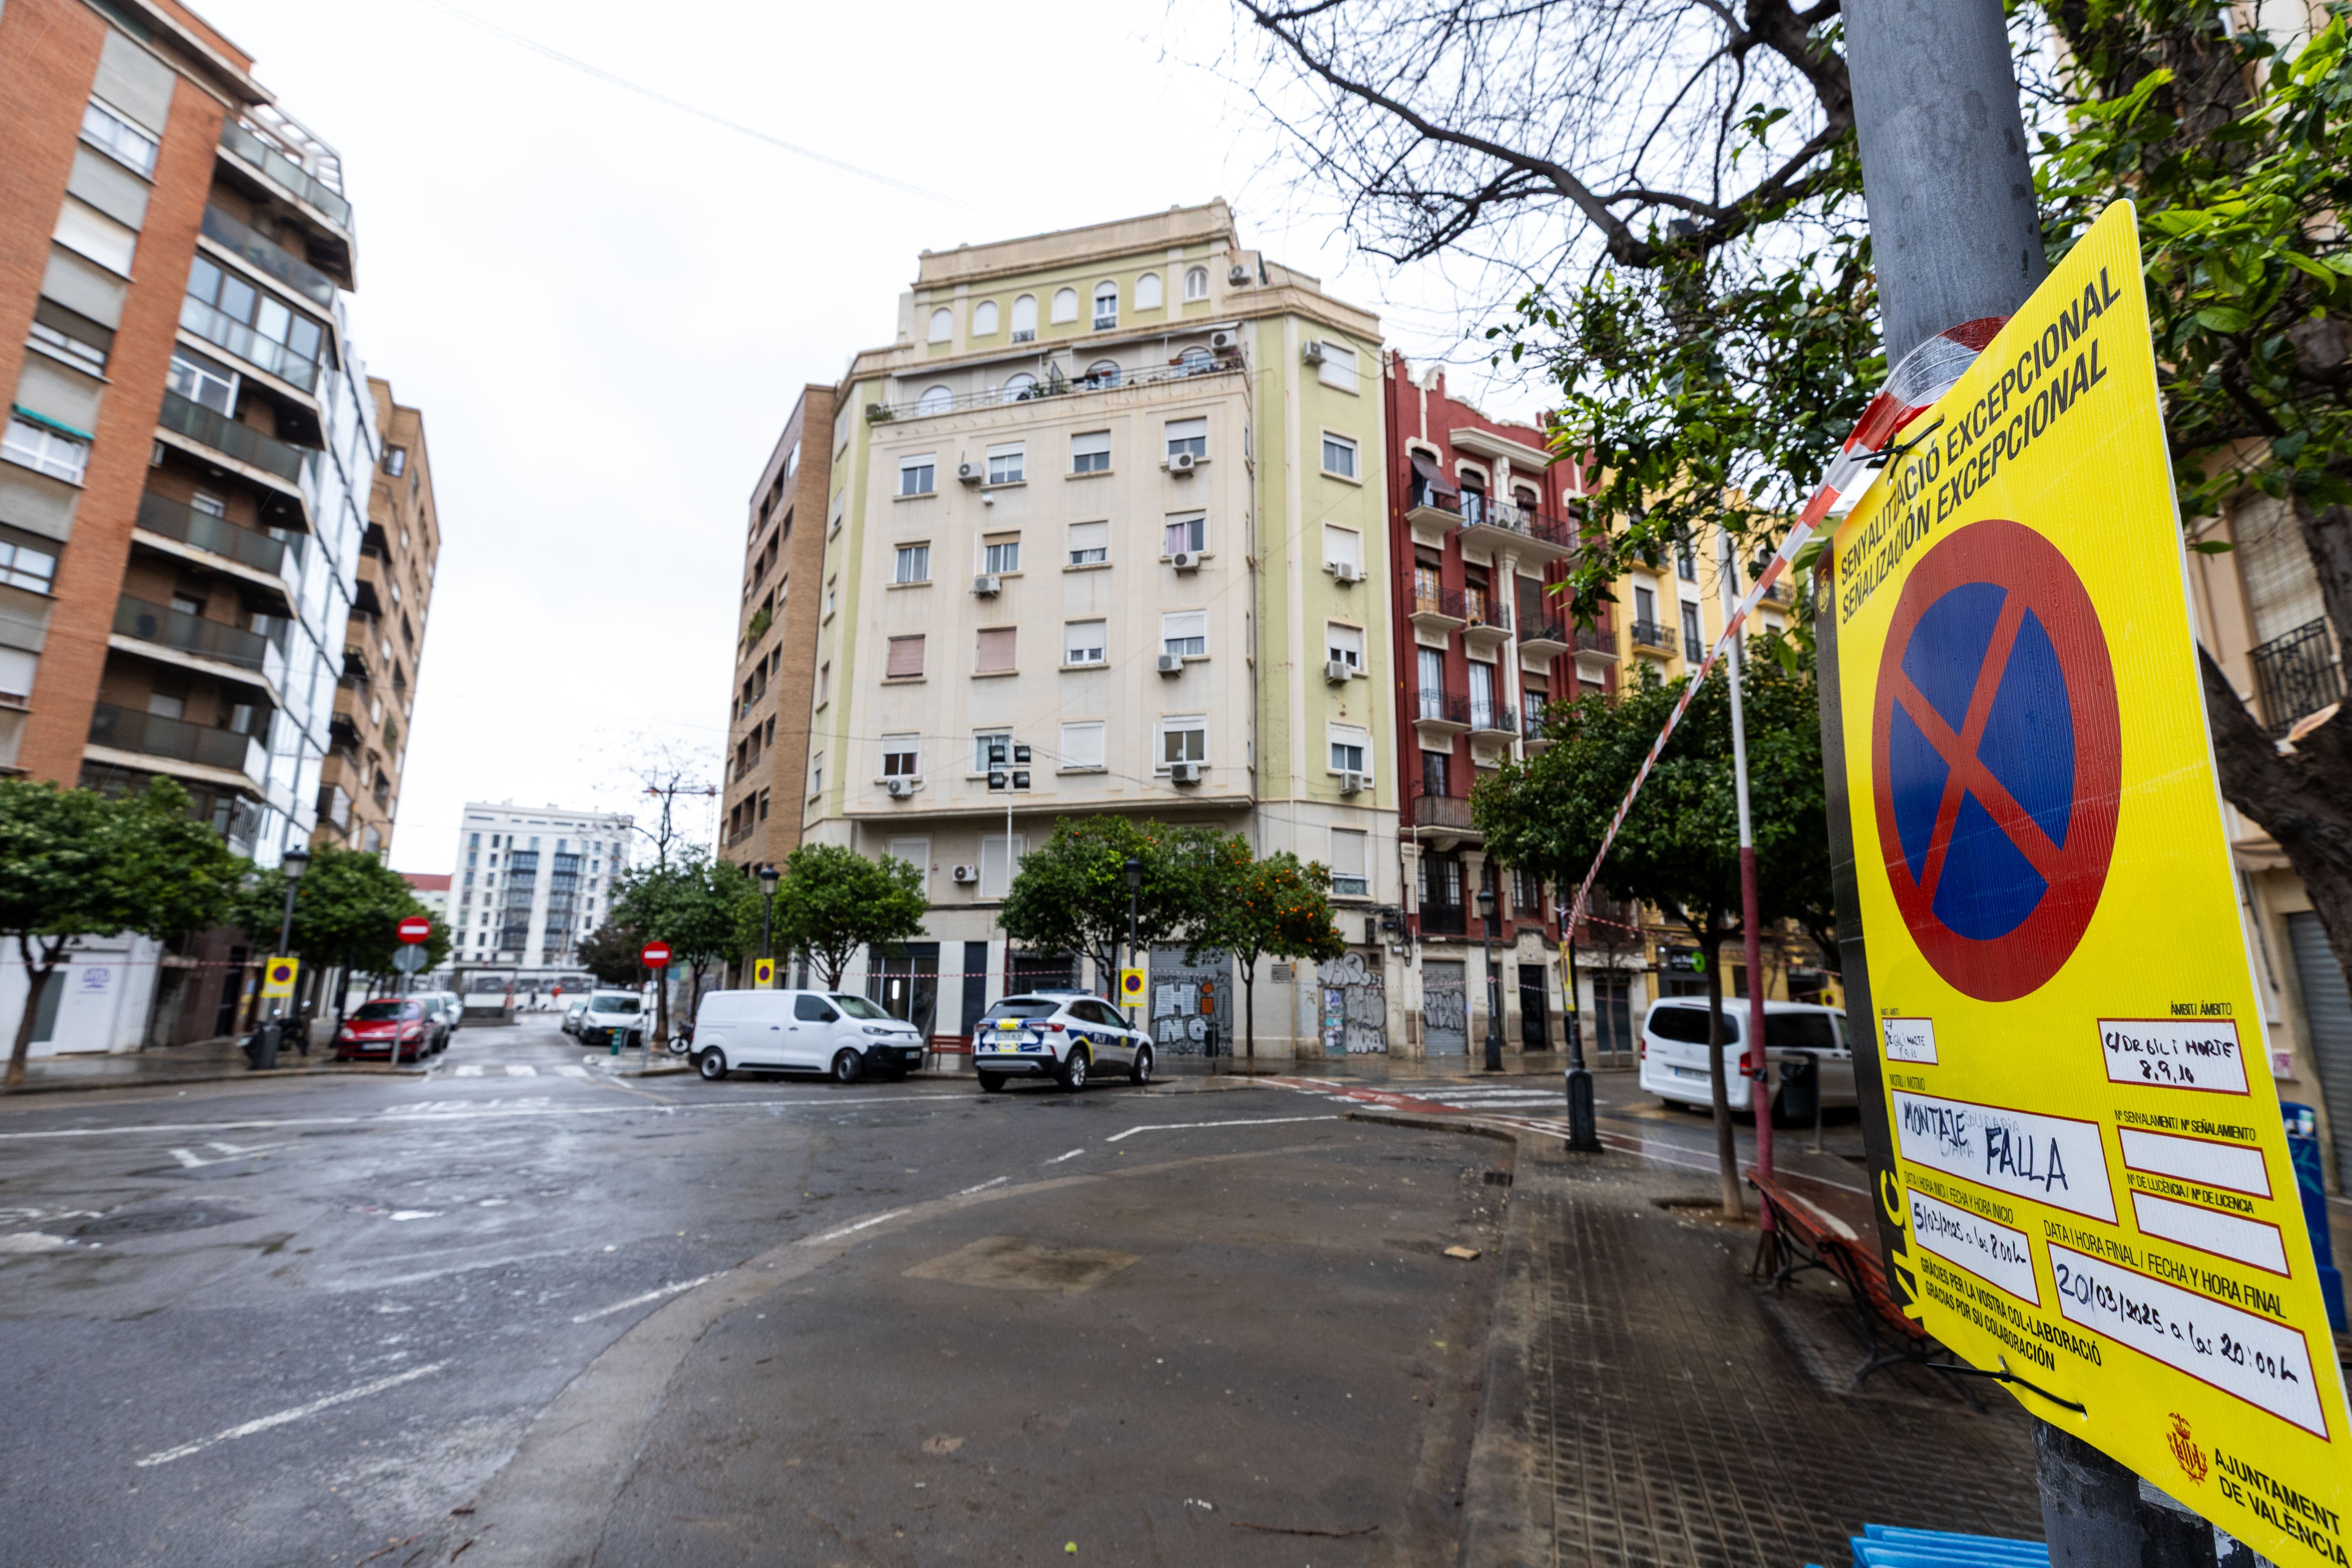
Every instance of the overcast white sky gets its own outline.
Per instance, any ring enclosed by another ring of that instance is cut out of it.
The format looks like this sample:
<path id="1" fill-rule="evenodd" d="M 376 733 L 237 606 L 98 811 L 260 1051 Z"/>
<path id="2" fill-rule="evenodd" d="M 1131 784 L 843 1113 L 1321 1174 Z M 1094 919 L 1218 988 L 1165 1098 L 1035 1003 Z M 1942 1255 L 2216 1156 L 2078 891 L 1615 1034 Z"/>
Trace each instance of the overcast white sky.
<path id="1" fill-rule="evenodd" d="M 937 0 L 829 5 L 677 0 L 657 7 L 604 0 L 454 0 L 465 13 L 770 134 L 957 199 L 940 201 L 836 171 L 633 95 L 469 25 L 432 0 L 195 0 L 200 11 L 248 52 L 281 106 L 341 151 L 360 240 L 353 337 L 370 370 L 425 415 L 444 537 L 392 860 L 401 870 L 447 871 L 465 799 L 630 810 L 632 749 L 650 738 L 699 750 L 719 780 L 747 494 L 802 384 L 835 381 L 856 349 L 887 342 L 919 251 L 1070 226 L 1224 196 L 1234 204 L 1244 239 L 1382 314 L 1390 341 L 1419 360 L 1457 347 L 1465 324 L 1446 278 L 1351 258 L 1320 203 L 1301 202 L 1278 165 L 1279 139 L 1245 97 L 1208 68 L 1232 38 L 1231 13 L 1214 0 L 1038 0 L 983 6 Z"/>

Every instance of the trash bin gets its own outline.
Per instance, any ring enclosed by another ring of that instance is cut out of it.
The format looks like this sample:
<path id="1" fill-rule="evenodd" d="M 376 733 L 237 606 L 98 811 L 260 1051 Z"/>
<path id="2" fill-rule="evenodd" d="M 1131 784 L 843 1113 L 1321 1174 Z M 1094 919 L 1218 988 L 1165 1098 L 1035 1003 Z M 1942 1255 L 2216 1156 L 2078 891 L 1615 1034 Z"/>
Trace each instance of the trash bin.
<path id="1" fill-rule="evenodd" d="M 1779 1089 L 1775 1103 L 1780 1121 L 1789 1125 L 1801 1125 L 1815 1121 L 1820 1110 L 1819 1062 L 1811 1053 L 1803 1053 L 1779 1063 Z"/>
<path id="2" fill-rule="evenodd" d="M 2318 1280 L 2332 1330 L 2340 1333 L 2347 1331 L 2347 1315 L 2341 1276 L 2334 1262 L 2315 1112 L 2310 1105 L 2282 1100 L 2281 1104 L 2296 1182 L 2317 1266 Z"/>

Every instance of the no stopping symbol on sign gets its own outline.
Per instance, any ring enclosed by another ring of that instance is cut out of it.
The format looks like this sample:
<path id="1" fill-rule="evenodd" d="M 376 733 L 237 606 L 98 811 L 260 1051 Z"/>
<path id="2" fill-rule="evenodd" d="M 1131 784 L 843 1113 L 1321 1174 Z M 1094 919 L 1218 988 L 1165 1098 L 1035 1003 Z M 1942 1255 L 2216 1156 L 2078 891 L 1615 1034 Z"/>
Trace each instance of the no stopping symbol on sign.
<path id="1" fill-rule="evenodd" d="M 2106 638 L 2086 589 L 2061 551 L 2031 528 L 2002 519 L 1962 527 L 1923 556 L 1906 582 L 1887 633 L 1874 698 L 1872 775 L 1879 836 L 1891 889 L 1911 935 L 1936 973 L 1960 992 L 1987 1002 L 2008 1002 L 2036 991 L 2066 963 L 2096 912 L 2115 844 L 2121 763 L 2117 700 Z"/>

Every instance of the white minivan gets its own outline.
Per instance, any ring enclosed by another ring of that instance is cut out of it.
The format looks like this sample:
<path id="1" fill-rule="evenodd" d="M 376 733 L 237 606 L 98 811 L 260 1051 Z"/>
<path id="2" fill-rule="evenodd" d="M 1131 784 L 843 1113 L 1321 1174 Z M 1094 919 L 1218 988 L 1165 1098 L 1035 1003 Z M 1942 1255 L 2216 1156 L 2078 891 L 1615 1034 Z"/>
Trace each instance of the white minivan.
<path id="1" fill-rule="evenodd" d="M 695 1020 L 695 1063 L 702 1079 L 717 1081 L 731 1070 L 828 1073 L 839 1082 L 853 1084 L 869 1072 L 898 1078 L 920 1065 L 926 1042 L 915 1026 L 894 1017 L 864 995 L 808 990 L 731 990 L 709 993 L 702 1000 Z"/>
<path id="2" fill-rule="evenodd" d="M 1653 1003 L 1643 1025 L 1640 1047 L 1640 1081 L 1643 1089 L 1671 1103 L 1704 1109 L 1713 1107 L 1708 1061 L 1709 1012 L 1705 997 L 1671 997 Z M 1766 1001 L 1765 1043 L 1769 1079 L 1776 1087 L 1775 1115 L 1779 1115 L 1777 1094 L 1780 1064 L 1805 1054 L 1818 1061 L 1821 1104 L 1824 1109 L 1853 1107 L 1856 1102 L 1852 1051 L 1845 1037 L 1843 1013 L 1824 1005 Z M 1739 1073 L 1748 1008 L 1746 999 L 1726 999 L 1723 1011 L 1727 1043 L 1723 1047 L 1729 1109 L 1738 1113 L 1750 1110 L 1752 1083 Z"/>

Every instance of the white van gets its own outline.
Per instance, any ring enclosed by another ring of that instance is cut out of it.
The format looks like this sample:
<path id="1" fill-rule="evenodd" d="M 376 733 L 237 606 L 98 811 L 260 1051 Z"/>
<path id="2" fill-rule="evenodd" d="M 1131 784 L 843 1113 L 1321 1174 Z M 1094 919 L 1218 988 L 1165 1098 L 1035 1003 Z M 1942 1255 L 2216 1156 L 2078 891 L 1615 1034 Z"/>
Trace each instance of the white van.
<path id="1" fill-rule="evenodd" d="M 1709 1012 L 1705 997 L 1673 997 L 1654 1002 L 1644 1021 L 1640 1045 L 1640 1081 L 1643 1089 L 1668 1102 L 1703 1109 L 1713 1107 L 1708 1061 Z M 1821 1105 L 1825 1109 L 1853 1107 L 1856 1102 L 1852 1051 L 1845 1038 L 1843 1012 L 1822 1005 L 1766 1001 L 1765 1042 L 1769 1075 L 1777 1090 L 1780 1063 L 1810 1054 L 1818 1063 Z M 1738 1113 L 1750 1110 L 1752 1083 L 1739 1073 L 1748 1010 L 1747 999 L 1726 998 L 1723 1010 L 1727 1043 L 1723 1047 L 1729 1109 Z"/>
<path id="2" fill-rule="evenodd" d="M 631 1048 L 642 1043 L 646 1018 L 645 1000 L 635 992 L 601 988 L 591 994 L 576 1031 L 577 1037 L 585 1045 L 608 1047 L 616 1043 L 623 1048 Z"/>
<path id="3" fill-rule="evenodd" d="M 705 994 L 695 1019 L 695 1062 L 702 1079 L 717 1081 L 732 1070 L 828 1073 L 840 1083 L 854 1083 L 869 1072 L 898 1078 L 920 1065 L 926 1042 L 915 1026 L 895 1018 L 864 995 L 808 990 L 730 990 Z"/>

